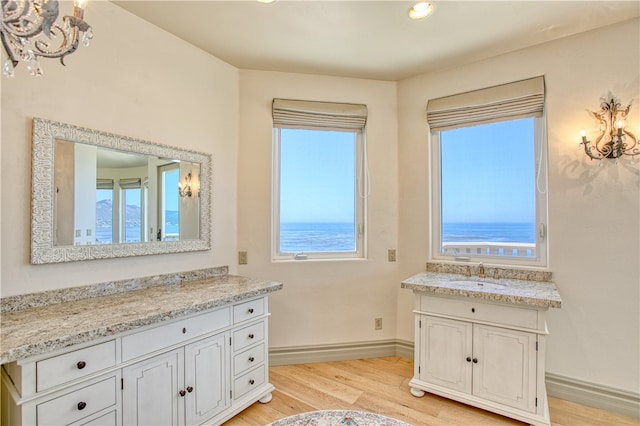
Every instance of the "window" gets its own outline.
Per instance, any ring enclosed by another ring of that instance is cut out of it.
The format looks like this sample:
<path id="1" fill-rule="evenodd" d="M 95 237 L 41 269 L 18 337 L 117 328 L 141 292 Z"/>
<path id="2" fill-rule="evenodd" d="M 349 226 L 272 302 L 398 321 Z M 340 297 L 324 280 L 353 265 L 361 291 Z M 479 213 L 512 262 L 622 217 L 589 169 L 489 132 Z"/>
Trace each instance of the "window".
<path id="1" fill-rule="evenodd" d="M 363 129 L 365 120 L 359 120 L 355 127 L 349 127 L 336 116 L 328 117 L 325 123 L 316 116 L 306 117 L 308 125 L 300 121 L 300 115 L 296 115 L 296 121 L 294 125 L 278 116 L 284 106 L 274 99 L 274 168 L 273 258 L 281 260 L 289 259 L 302 260 L 308 259 L 364 257 L 364 221 L 365 163 Z M 311 105 L 325 111 L 334 104 L 304 102 L 305 106 Z M 359 112 L 366 111 L 366 107 L 358 104 Z M 288 107 L 295 105 L 295 101 L 285 101 Z M 341 109 L 345 104 L 337 104 Z"/>
<path id="2" fill-rule="evenodd" d="M 544 81 L 540 78 L 430 101 L 427 114 L 431 129 L 432 231 L 431 253 L 434 259 L 451 259 L 513 264 L 546 265 L 546 173 L 544 157 L 546 142 L 544 131 Z"/>

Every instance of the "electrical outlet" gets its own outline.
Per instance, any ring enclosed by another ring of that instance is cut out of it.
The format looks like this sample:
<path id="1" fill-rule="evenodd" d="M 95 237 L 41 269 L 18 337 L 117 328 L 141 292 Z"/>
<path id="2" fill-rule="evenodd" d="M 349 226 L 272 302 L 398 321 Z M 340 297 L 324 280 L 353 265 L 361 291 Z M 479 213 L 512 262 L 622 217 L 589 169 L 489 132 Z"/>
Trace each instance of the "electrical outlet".
<path id="1" fill-rule="evenodd" d="M 388 261 L 391 262 L 395 262 L 396 260 L 396 250 L 394 249 L 388 249 Z"/>
<path id="2" fill-rule="evenodd" d="M 238 264 L 243 265 L 249 264 L 248 263 L 248 255 L 247 251 L 239 251 L 238 254 Z"/>
<path id="3" fill-rule="evenodd" d="M 374 329 L 377 330 L 382 330 L 382 318 L 374 318 Z"/>

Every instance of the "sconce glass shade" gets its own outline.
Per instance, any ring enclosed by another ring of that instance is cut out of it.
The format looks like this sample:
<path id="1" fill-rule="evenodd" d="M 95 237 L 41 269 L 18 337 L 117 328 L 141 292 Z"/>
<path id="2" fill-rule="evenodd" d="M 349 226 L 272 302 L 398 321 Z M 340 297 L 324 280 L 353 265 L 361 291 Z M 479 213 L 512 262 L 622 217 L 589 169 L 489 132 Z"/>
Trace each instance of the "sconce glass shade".
<path id="1" fill-rule="evenodd" d="M 640 149 L 635 135 L 625 128 L 626 120 L 631 107 L 631 102 L 626 108 L 622 109 L 621 104 L 616 98 L 612 97 L 610 101 L 602 99 L 600 112 L 587 111 L 597 121 L 599 128 L 599 133 L 593 143 L 587 139 L 586 131 L 581 131 L 582 145 L 587 156 L 593 159 L 600 160 L 605 158 L 612 159 L 617 159 L 623 156 L 634 156 L 640 154 Z"/>

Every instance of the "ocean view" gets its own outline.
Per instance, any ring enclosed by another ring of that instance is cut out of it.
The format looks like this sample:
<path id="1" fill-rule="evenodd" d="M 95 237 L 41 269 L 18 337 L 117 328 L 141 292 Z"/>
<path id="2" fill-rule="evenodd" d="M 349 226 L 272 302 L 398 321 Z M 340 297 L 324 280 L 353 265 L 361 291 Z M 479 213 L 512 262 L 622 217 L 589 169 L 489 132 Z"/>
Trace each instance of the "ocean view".
<path id="1" fill-rule="evenodd" d="M 442 242 L 502 242 L 525 243 L 535 243 L 535 223 L 444 223 L 442 231 Z"/>
<path id="2" fill-rule="evenodd" d="M 280 253 L 355 251 L 355 227 L 353 223 L 281 223 L 280 234 Z M 531 223 L 446 223 L 443 227 L 443 242 L 498 242 L 535 243 L 535 225 Z"/>
<path id="3" fill-rule="evenodd" d="M 354 223 L 281 223 L 280 228 L 280 252 L 285 253 L 314 252 L 334 252 L 355 251 L 356 244 L 355 239 L 355 227 Z"/>

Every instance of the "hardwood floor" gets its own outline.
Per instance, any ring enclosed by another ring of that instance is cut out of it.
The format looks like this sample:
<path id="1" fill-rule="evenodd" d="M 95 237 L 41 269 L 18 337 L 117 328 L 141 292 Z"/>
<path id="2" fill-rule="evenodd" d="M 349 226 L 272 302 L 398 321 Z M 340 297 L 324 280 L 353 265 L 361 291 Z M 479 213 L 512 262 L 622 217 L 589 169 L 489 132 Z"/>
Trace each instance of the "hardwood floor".
<path id="1" fill-rule="evenodd" d="M 413 397 L 409 392 L 408 383 L 413 373 L 413 360 L 397 357 L 379 358 L 284 366 L 271 366 L 270 371 L 270 381 L 276 388 L 271 402 L 267 404 L 256 403 L 224 424 L 224 426 L 261 426 L 284 417 L 304 412 L 326 409 L 347 409 L 380 413 L 409 423 L 416 426 L 429 425 L 523 425 L 523 423 L 430 394 L 420 398 Z M 640 424 L 638 420 L 550 397 L 549 403 L 553 426 L 588 425 L 624 426 Z"/>

